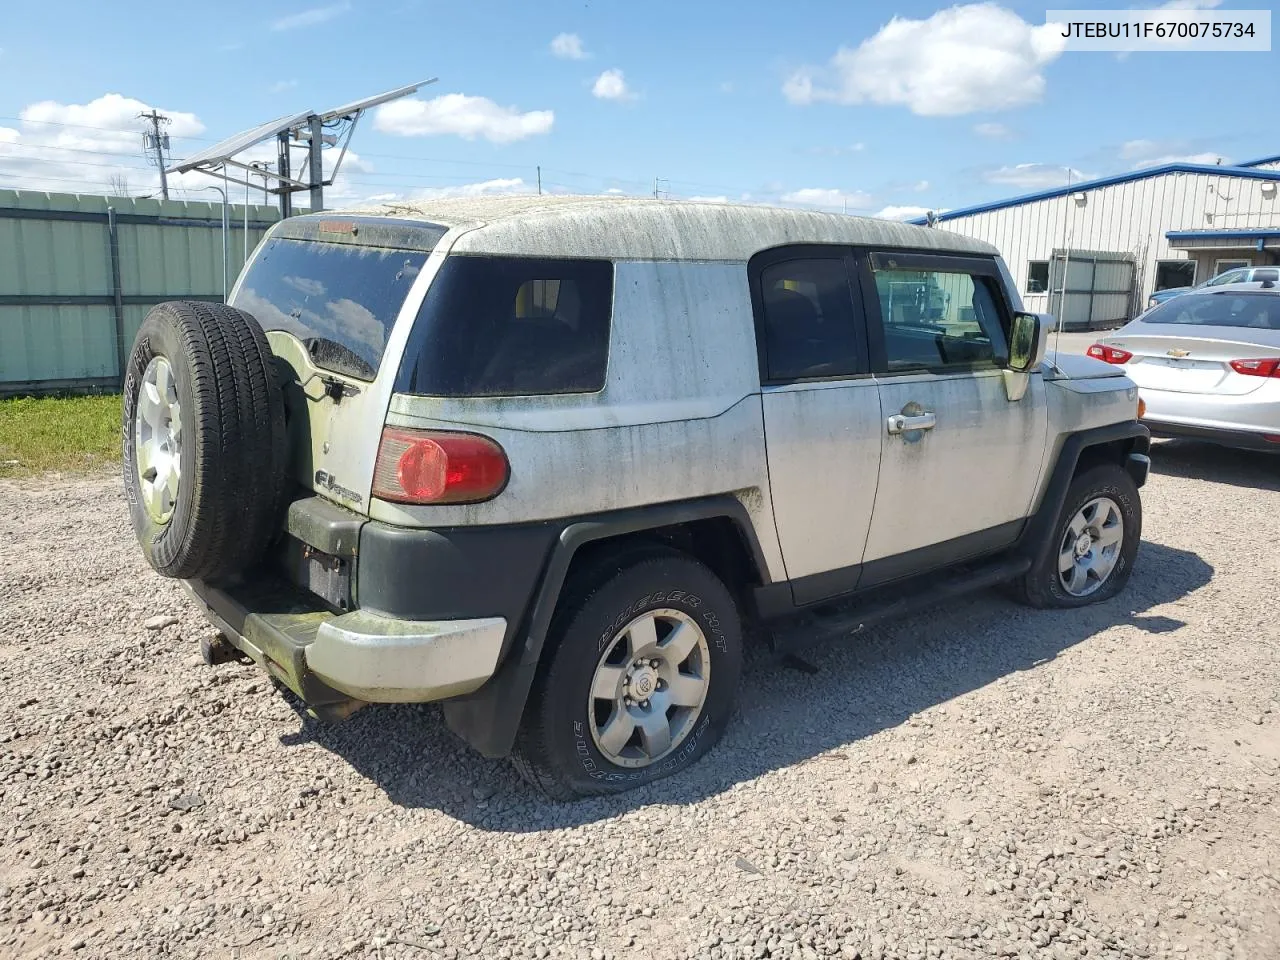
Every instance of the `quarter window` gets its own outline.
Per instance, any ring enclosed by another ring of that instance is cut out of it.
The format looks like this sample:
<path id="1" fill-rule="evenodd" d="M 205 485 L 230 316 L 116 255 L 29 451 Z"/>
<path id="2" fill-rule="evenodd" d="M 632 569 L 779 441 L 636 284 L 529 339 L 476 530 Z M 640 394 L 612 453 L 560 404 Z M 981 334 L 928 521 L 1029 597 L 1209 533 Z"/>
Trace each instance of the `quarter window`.
<path id="1" fill-rule="evenodd" d="M 842 259 L 799 259 L 774 263 L 764 268 L 760 275 L 763 328 L 768 379 L 774 381 L 845 376 L 858 372 L 860 367 L 860 330 L 845 263 Z"/>
<path id="2" fill-rule="evenodd" d="M 570 260 L 451 255 L 433 280 L 416 320 L 400 369 L 396 390 L 406 393 L 450 397 L 538 395 L 595 392 L 604 388 L 612 305 L 613 265 L 606 260 Z"/>
<path id="3" fill-rule="evenodd" d="M 1007 355 L 1006 339 L 991 279 L 962 272 L 890 269 L 876 269 L 874 275 L 884 329 L 887 366 L 889 371 L 935 368 L 989 366 L 1003 363 Z"/>

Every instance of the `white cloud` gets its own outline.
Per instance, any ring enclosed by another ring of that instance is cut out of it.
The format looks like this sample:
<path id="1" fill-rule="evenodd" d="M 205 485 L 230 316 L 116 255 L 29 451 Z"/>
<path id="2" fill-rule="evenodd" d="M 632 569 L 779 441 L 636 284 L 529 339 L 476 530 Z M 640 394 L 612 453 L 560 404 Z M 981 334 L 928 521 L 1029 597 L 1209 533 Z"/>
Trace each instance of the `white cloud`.
<path id="1" fill-rule="evenodd" d="M 588 59 L 590 55 L 584 48 L 580 36 L 573 33 L 560 33 L 550 42 L 550 50 L 554 56 L 561 59 L 576 60 Z"/>
<path id="2" fill-rule="evenodd" d="M 826 209 L 830 210 L 863 209 L 868 207 L 872 199 L 869 194 L 859 191 L 845 191 L 829 188 L 804 188 L 781 194 L 780 200 L 785 204 Z"/>
<path id="3" fill-rule="evenodd" d="M 117 178 L 127 179 L 128 191 L 133 196 L 160 196 L 159 171 L 141 155 L 141 134 L 149 125 L 137 117 L 153 105 L 111 93 L 85 104 L 63 104 L 51 101 L 34 104 L 21 111 L 17 127 L 0 127 L 0 185 L 26 190 L 47 190 L 52 192 L 100 194 L 115 192 Z M 203 145 L 192 139 L 206 131 L 196 114 L 156 107 L 173 121 L 165 128 L 171 139 L 171 157 L 178 160 Z M 373 172 L 373 165 L 352 150 L 347 152 L 335 183 L 325 189 L 326 204 L 336 204 L 359 197 L 365 189 L 349 178 Z M 167 177 L 172 198 L 219 203 L 218 193 L 207 188 L 222 184 L 218 177 L 192 172 Z M 267 161 L 274 170 L 277 146 L 272 142 L 255 145 L 235 157 L 242 162 Z M 258 176 L 251 176 L 251 203 L 275 203 L 274 199 L 264 201 Z M 323 155 L 325 176 L 330 178 L 339 151 L 326 150 Z M 229 202 L 244 203 L 244 187 L 230 183 L 227 188 Z M 294 170 L 304 170 L 305 145 L 299 144 L 293 148 Z M 294 200 L 305 209 L 308 195 L 301 193 Z M 230 170 L 230 176 L 240 179 L 241 174 Z"/>
<path id="4" fill-rule="evenodd" d="M 870 215 L 876 218 L 895 220 L 908 220 L 925 216 L 931 208 L 907 205 L 889 205 Z"/>
<path id="5" fill-rule="evenodd" d="M 1221 5 L 1222 0 L 1167 0 L 1169 1 L 1152 8 L 1156 10 L 1202 10 L 1215 9 Z"/>
<path id="6" fill-rule="evenodd" d="M 321 24 L 333 19 L 351 10 L 351 4 L 346 1 L 325 6 L 310 8 L 301 12 L 279 18 L 271 23 L 271 30 L 276 31 L 287 31 Z"/>
<path id="7" fill-rule="evenodd" d="M 919 180 L 912 188 L 917 192 L 923 192 L 929 189 L 931 183 L 927 180 Z"/>
<path id="8" fill-rule="evenodd" d="M 1091 175 L 1086 174 L 1079 170 L 1059 165 L 1051 165 L 1036 163 L 1024 163 L 991 169 L 984 172 L 983 177 L 987 182 L 1031 189 L 1068 185 L 1068 171 L 1070 168 L 1070 182 L 1074 183 L 1089 179 Z"/>
<path id="9" fill-rule="evenodd" d="M 838 156 L 864 152 L 865 148 L 865 144 L 861 142 L 857 142 L 846 146 L 817 146 L 810 148 L 808 152 L 821 156 Z"/>
<path id="10" fill-rule="evenodd" d="M 1050 24 L 1035 26 L 992 2 L 954 6 L 923 20 L 895 17 L 877 33 L 854 49 L 841 46 L 826 68 L 805 67 L 793 73 L 783 84 L 783 94 L 795 105 L 823 101 L 845 104 L 869 103 L 905 106 L 918 115 L 950 115 L 1010 108 L 1040 100 L 1046 83 L 1041 70 L 1065 49 L 1060 29 Z"/>
<path id="11" fill-rule="evenodd" d="M 984 122 L 974 125 L 973 132 L 977 135 L 985 138 L 1002 140 L 1005 139 L 1011 139 L 1014 135 L 1012 129 L 1004 124 L 996 122 Z"/>
<path id="12" fill-rule="evenodd" d="M 411 195 L 416 199 L 440 199 L 458 197 L 470 197 L 500 195 L 532 194 L 535 190 L 521 178 L 498 178 L 474 183 L 438 188 L 420 188 Z"/>
<path id="13" fill-rule="evenodd" d="M 595 79 L 592 89 L 592 95 L 600 99 L 620 101 L 634 99 L 635 95 L 628 87 L 621 69 L 609 69 L 604 71 Z"/>
<path id="14" fill-rule="evenodd" d="M 412 98 L 403 99 L 379 106 L 373 124 L 381 132 L 402 136 L 455 135 L 467 140 L 481 138 L 497 143 L 507 143 L 550 132 L 554 122 L 554 112 L 549 110 L 522 112 L 513 107 L 503 107 L 486 98 L 453 93 L 427 100 Z"/>
<path id="15" fill-rule="evenodd" d="M 152 105 L 117 94 L 108 94 L 84 104 L 65 104 L 46 100 L 21 109 L 17 127 L 0 127 L 0 180 L 5 186 L 26 190 L 96 193 L 107 192 L 115 178 L 127 178 L 132 194 L 146 194 L 159 189 L 159 172 L 141 156 L 141 133 L 149 126 L 137 116 L 152 109 Z M 193 113 L 157 108 L 172 121 L 165 129 L 173 143 L 173 154 L 179 157 L 187 146 L 182 140 L 204 133 L 204 125 Z"/>
<path id="16" fill-rule="evenodd" d="M 1120 159 L 1131 163 L 1133 170 L 1174 163 L 1187 163 L 1211 165 L 1227 162 L 1226 156 L 1214 151 L 1196 150 L 1203 144 L 1194 141 L 1176 140 L 1159 141 L 1144 139 L 1135 139 L 1123 143 L 1119 152 Z"/>
<path id="17" fill-rule="evenodd" d="M 282 93 L 295 88 L 298 86 L 298 80 L 294 79 L 277 81 L 268 88 L 268 92 L 274 94 Z"/>
<path id="18" fill-rule="evenodd" d="M 1125 141 L 1120 150 L 1120 158 L 1126 160 L 1133 160 L 1150 155 L 1163 149 L 1161 145 L 1156 141 L 1141 139 Z"/>
<path id="19" fill-rule="evenodd" d="M 1177 163 L 1212 165 L 1224 164 L 1228 162 L 1224 156 L 1215 152 L 1199 152 L 1201 153 L 1164 155 L 1141 161 L 1135 165 L 1135 169 L 1139 169 Z"/>

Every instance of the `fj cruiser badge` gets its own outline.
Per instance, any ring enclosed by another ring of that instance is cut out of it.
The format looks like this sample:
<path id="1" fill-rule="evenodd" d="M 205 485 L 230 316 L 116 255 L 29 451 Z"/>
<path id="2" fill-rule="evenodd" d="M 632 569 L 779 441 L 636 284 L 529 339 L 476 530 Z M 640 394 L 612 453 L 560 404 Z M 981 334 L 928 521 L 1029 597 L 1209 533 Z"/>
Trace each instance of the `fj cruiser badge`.
<path id="1" fill-rule="evenodd" d="M 362 496 L 338 483 L 333 475 L 323 470 L 316 470 L 314 477 L 315 485 L 331 492 L 342 498 L 347 499 L 357 504 L 362 502 Z"/>

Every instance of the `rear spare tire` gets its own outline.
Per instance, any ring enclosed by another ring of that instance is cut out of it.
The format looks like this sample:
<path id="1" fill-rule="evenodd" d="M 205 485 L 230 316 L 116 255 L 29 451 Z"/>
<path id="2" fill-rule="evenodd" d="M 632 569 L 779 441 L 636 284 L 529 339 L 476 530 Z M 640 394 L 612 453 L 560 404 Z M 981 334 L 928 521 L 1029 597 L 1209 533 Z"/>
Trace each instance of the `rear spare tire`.
<path id="1" fill-rule="evenodd" d="M 133 527 L 149 563 L 165 577 L 218 581 L 255 563 L 277 531 L 287 472 L 287 446 L 283 398 L 264 331 L 250 314 L 215 302 L 171 301 L 152 307 L 139 329 L 126 369 L 122 423 L 123 477 Z"/>

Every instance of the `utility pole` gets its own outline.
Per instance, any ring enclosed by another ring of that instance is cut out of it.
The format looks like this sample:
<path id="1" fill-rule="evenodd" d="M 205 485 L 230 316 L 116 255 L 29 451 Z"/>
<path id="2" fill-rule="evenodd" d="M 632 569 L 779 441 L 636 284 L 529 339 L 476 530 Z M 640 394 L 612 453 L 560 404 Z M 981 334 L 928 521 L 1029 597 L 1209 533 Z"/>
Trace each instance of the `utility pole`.
<path id="1" fill-rule="evenodd" d="M 537 189 L 538 195 L 542 195 L 541 173 L 541 169 L 539 164 L 536 169 L 537 169 Z"/>
<path id="2" fill-rule="evenodd" d="M 323 122 L 319 116 L 313 115 L 310 119 L 310 143 L 308 156 L 309 164 L 310 199 L 311 212 L 320 212 L 323 208 L 323 167 L 322 162 Z"/>
<path id="3" fill-rule="evenodd" d="M 150 113 L 142 113 L 138 115 L 140 119 L 152 121 L 152 132 L 144 135 L 144 150 L 154 150 L 156 163 L 159 169 L 161 188 L 163 199 L 168 200 L 169 196 L 165 166 L 164 152 L 169 149 L 169 138 L 167 134 L 161 134 L 160 130 L 161 124 L 167 125 L 171 122 L 169 117 L 160 114 L 153 108 Z"/>

